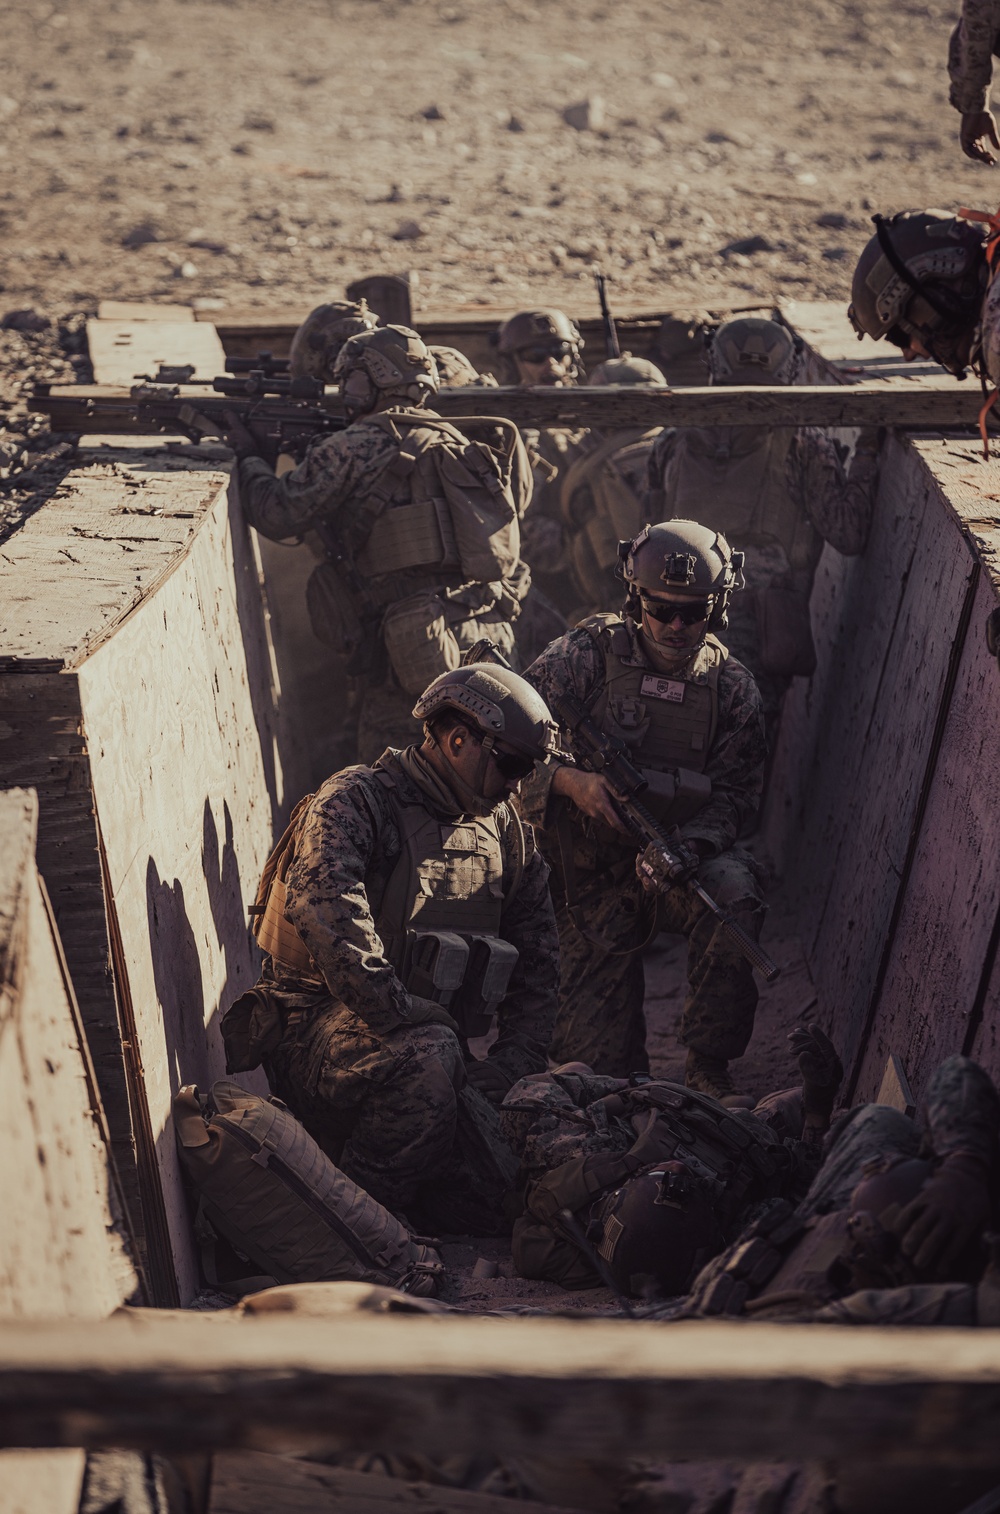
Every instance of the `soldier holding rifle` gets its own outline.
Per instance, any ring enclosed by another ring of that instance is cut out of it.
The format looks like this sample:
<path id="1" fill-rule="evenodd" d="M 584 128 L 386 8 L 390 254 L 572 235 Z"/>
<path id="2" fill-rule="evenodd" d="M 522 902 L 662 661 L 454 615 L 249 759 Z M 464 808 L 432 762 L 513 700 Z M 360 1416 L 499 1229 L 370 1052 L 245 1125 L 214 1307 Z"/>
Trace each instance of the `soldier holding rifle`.
<path id="1" fill-rule="evenodd" d="M 742 1054 L 750 1038 L 758 995 L 750 960 L 731 929 L 687 883 L 694 878 L 755 941 L 765 913 L 756 862 L 734 844 L 744 822 L 757 811 L 766 748 L 761 701 L 752 676 L 721 643 L 730 595 L 741 586 L 741 561 L 719 534 L 686 520 L 651 526 L 620 547 L 619 572 L 629 591 L 623 615 L 596 615 L 550 645 L 525 674 L 561 718 L 564 742 L 576 760 L 542 768 L 522 785 L 520 804 L 552 866 L 561 958 L 559 1009 L 551 1055 L 558 1061 L 578 1058 L 603 1075 L 622 1076 L 646 1069 L 642 947 L 660 930 L 675 930 L 689 937 L 688 990 L 680 1036 L 688 1049 L 687 1085 L 720 1098 L 736 1094 L 727 1063 Z M 570 695 L 602 731 L 619 743 L 646 780 L 642 806 L 673 831 L 669 865 L 662 846 L 643 844 L 621 805 L 622 787 L 595 770 L 564 698 Z"/>

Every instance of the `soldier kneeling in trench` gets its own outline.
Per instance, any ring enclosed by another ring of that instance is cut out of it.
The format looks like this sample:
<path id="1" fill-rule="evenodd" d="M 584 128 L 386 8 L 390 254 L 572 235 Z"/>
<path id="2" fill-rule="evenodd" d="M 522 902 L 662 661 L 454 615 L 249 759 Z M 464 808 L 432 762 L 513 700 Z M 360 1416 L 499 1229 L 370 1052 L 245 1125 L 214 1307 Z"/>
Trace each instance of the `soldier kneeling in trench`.
<path id="1" fill-rule="evenodd" d="M 412 712 L 423 723 L 424 741 L 335 774 L 299 804 L 266 867 L 255 907 L 256 935 L 266 954 L 261 983 L 229 1009 L 222 1026 L 229 1072 L 264 1064 L 270 1084 L 335 1163 L 386 1207 L 418 1225 L 491 1235 L 506 1228 L 500 1204 L 515 1170 L 494 1107 L 518 1079 L 544 1069 L 554 1016 L 558 971 L 558 940 L 548 888 L 548 868 L 509 801 L 518 784 L 554 744 L 555 728 L 543 699 L 510 669 L 475 664 L 441 675 L 429 685 Z M 484 1059 L 473 1057 L 467 1041 L 484 1034 L 496 1012 L 498 1034 Z"/>

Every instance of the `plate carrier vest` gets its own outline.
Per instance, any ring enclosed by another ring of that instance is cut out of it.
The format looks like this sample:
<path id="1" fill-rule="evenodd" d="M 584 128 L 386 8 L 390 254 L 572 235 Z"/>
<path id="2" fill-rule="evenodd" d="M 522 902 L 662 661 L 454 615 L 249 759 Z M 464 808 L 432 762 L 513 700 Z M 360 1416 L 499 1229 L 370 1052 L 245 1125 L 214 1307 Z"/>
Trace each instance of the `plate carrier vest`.
<path id="1" fill-rule="evenodd" d="M 503 908 L 516 894 L 523 870 L 526 840 L 515 810 L 507 808 L 520 839 L 521 857 L 506 901 L 503 891 L 504 858 L 496 815 L 447 820 L 434 814 L 426 801 L 411 802 L 401 791 L 402 770 L 392 754 L 386 754 L 374 763 L 373 773 L 389 795 L 402 844 L 400 855 L 387 879 L 375 922 L 386 956 L 409 991 L 443 1005 L 458 1021 L 465 1036 L 484 1035 L 507 989 L 519 953 L 499 935 Z M 294 856 L 296 841 L 313 795 L 308 796 L 295 808 L 289 826 L 266 863 L 254 910 L 257 943 L 284 969 L 321 982 L 321 977 L 299 933 L 286 914 L 286 875 Z"/>

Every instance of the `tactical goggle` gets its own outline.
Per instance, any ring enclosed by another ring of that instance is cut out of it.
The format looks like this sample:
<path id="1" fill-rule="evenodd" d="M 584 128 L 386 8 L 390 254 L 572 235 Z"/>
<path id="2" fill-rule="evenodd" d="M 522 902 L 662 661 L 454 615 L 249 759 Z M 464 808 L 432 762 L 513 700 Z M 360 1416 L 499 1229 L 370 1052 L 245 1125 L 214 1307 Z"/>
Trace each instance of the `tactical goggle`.
<path id="1" fill-rule="evenodd" d="M 642 610 L 650 619 L 667 624 L 678 618 L 684 626 L 688 627 L 707 620 L 711 614 L 714 604 L 714 595 L 702 600 L 687 601 L 683 603 L 649 599 L 641 595 Z"/>
<path id="2" fill-rule="evenodd" d="M 522 361 L 535 365 L 542 365 L 549 359 L 558 360 L 572 354 L 573 348 L 569 340 L 542 345 L 536 345 L 518 349 L 516 354 Z"/>
<path id="3" fill-rule="evenodd" d="M 502 750 L 493 747 L 491 754 L 499 771 L 505 780 L 512 782 L 519 782 L 529 776 L 534 770 L 535 764 L 534 759 L 520 753 Z"/>

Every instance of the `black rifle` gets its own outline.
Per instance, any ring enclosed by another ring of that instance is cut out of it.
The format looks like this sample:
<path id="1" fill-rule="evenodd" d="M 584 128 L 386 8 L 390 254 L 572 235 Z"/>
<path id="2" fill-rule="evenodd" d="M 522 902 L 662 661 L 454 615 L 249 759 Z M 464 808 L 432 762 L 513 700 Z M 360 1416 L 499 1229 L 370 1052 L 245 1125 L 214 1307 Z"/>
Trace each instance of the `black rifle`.
<path id="1" fill-rule="evenodd" d="M 583 704 L 571 693 L 559 695 L 553 702 L 553 711 L 583 752 L 582 764 L 587 770 L 604 775 L 611 790 L 614 807 L 626 829 L 643 848 L 640 869 L 647 880 L 661 893 L 680 885 L 693 892 L 718 920 L 735 946 L 768 983 L 780 976 L 781 969 L 725 909 L 715 901 L 694 877 L 685 879 L 686 866 L 674 850 L 669 834 L 638 798 L 648 787 L 647 780 L 633 762 L 624 743 L 604 733 L 589 716 Z"/>
<path id="2" fill-rule="evenodd" d="M 268 377 L 289 376 L 289 358 L 275 358 L 270 351 L 259 351 L 255 357 L 227 357 L 225 363 L 226 372 L 237 375 L 248 374 L 254 371 L 263 371 Z"/>
<path id="3" fill-rule="evenodd" d="M 315 380 L 272 376 L 258 368 L 244 376 L 214 378 L 210 388 L 175 384 L 141 383 L 133 386 L 127 398 L 120 393 L 74 386 L 61 387 L 54 395 L 47 384 L 36 385 L 29 408 L 50 415 L 53 430 L 70 433 L 99 431 L 150 434 L 182 434 L 197 443 L 207 437 L 223 437 L 228 429 L 227 415 L 233 412 L 255 439 L 260 455 L 273 465 L 282 452 L 300 459 L 312 440 L 346 428 L 336 396 L 326 396 L 323 385 Z"/>
<path id="4" fill-rule="evenodd" d="M 616 359 L 621 357 L 621 350 L 614 318 L 611 312 L 607 294 L 606 277 L 603 272 L 597 270 L 594 275 L 599 299 L 605 336 L 607 358 Z"/>

